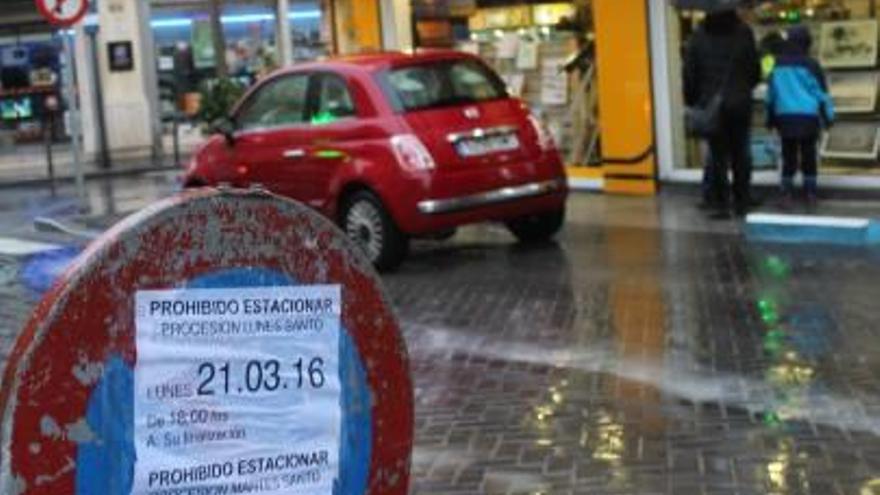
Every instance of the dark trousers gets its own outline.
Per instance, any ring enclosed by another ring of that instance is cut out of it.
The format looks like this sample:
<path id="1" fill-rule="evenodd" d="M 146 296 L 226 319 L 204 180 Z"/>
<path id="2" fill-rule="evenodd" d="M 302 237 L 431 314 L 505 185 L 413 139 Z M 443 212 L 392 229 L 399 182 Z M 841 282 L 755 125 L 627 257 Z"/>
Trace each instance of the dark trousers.
<path id="1" fill-rule="evenodd" d="M 817 177 L 818 173 L 817 158 L 817 137 L 808 137 L 806 138 L 782 138 L 783 167 L 782 178 L 782 187 L 784 192 L 789 194 L 794 191 L 794 178 L 799 168 L 803 174 L 804 180 L 804 190 L 809 196 L 817 193 Z"/>
<path id="2" fill-rule="evenodd" d="M 701 184 L 701 190 L 703 202 L 707 204 L 711 204 L 713 200 L 713 186 L 712 171 L 714 166 L 711 151 L 708 142 L 701 143 L 701 152 L 703 156 L 703 174 Z"/>
<path id="3" fill-rule="evenodd" d="M 751 200 L 750 193 L 752 174 L 752 165 L 750 149 L 750 135 L 751 117 L 748 113 L 738 112 L 732 112 L 725 110 L 722 116 L 720 132 L 709 140 L 712 159 L 712 167 L 710 175 L 711 185 L 711 200 L 721 208 L 725 208 L 729 201 L 729 187 L 728 174 L 731 169 L 733 173 L 733 198 L 737 207 L 748 207 Z"/>

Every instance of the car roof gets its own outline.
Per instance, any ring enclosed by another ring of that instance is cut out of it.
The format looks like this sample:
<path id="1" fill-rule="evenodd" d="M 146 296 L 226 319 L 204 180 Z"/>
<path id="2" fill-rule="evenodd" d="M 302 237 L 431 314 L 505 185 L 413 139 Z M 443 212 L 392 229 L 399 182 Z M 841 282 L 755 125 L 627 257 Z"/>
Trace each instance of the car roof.
<path id="1" fill-rule="evenodd" d="M 297 72 L 307 70 L 317 70 L 358 71 L 375 72 L 397 66 L 448 60 L 476 59 L 475 55 L 451 50 L 426 50 L 420 49 L 414 53 L 396 52 L 385 52 L 335 57 L 319 61 L 297 64 L 282 69 L 278 72 Z"/>

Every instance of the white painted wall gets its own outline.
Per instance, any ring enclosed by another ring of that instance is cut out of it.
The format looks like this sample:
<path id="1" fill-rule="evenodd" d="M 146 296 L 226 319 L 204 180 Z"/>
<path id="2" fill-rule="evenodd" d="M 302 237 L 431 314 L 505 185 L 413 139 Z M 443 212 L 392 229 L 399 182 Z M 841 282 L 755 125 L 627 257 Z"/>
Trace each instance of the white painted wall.
<path id="1" fill-rule="evenodd" d="M 380 12 L 382 27 L 382 41 L 384 49 L 390 51 L 405 51 L 412 50 L 413 46 L 412 31 L 412 12 L 410 0 L 380 0 Z"/>
<path id="2" fill-rule="evenodd" d="M 155 104 L 151 101 L 156 91 L 153 49 L 150 45 L 152 38 L 149 28 L 149 6 L 144 2 L 134 2 L 130 0 L 104 0 L 99 3 L 98 21 L 100 28 L 98 39 L 99 64 L 102 84 L 107 136 L 111 153 L 117 155 L 134 154 L 138 155 L 149 154 L 155 142 L 154 135 L 157 120 Z M 135 70 L 124 72 L 110 72 L 107 50 L 108 44 L 115 41 L 132 41 Z"/>
<path id="3" fill-rule="evenodd" d="M 89 39 L 81 23 L 76 28 L 74 37 L 75 49 L 74 58 L 79 97 L 81 126 L 83 139 L 83 150 L 87 160 L 92 159 L 97 152 L 98 146 L 97 122 L 95 96 L 95 86 L 92 59 Z"/>

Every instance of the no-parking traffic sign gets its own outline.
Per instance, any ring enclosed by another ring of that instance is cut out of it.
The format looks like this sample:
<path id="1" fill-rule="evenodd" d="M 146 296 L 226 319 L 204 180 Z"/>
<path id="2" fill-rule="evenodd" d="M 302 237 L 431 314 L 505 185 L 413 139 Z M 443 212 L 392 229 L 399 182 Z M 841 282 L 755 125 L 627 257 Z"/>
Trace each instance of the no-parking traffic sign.
<path id="1" fill-rule="evenodd" d="M 87 12 L 89 4 L 88 0 L 36 0 L 36 5 L 39 11 L 47 20 L 51 24 L 62 27 L 72 26 L 81 20 Z"/>
<path id="2" fill-rule="evenodd" d="M 335 225 L 303 205 L 259 191 L 205 189 L 168 198 L 124 220 L 93 243 L 69 268 L 38 306 L 12 351 L 0 388 L 0 493 L 26 495 L 145 495 L 203 493 L 406 495 L 413 437 L 413 395 L 405 343 L 374 268 Z"/>

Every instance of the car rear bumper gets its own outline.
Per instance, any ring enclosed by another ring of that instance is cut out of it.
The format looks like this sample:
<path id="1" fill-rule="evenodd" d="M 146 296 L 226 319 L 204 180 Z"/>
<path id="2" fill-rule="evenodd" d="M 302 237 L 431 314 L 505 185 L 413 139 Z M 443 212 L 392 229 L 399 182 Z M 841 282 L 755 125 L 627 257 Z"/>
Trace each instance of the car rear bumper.
<path id="1" fill-rule="evenodd" d="M 486 222 L 501 222 L 529 215 L 547 213 L 564 208 L 568 192 L 564 177 L 545 178 L 529 182 L 506 185 L 496 184 L 479 192 L 472 190 L 460 196 L 452 196 L 441 199 L 424 199 L 433 198 L 431 194 L 415 195 L 402 195 L 393 203 L 392 214 L 401 230 L 411 235 L 423 235 L 458 227 L 463 225 Z"/>
<path id="2" fill-rule="evenodd" d="M 428 172 L 416 174 L 386 174 L 369 178 L 370 187 L 379 195 L 398 227 L 405 233 L 416 236 L 434 233 L 469 224 L 488 222 L 503 222 L 525 216 L 553 212 L 565 207 L 568 190 L 566 177 L 558 155 L 553 152 L 532 159 L 519 161 L 500 161 L 480 166 L 442 167 Z"/>
<path id="3" fill-rule="evenodd" d="M 459 212 L 472 209 L 547 195 L 567 190 L 564 179 L 555 179 L 538 182 L 533 182 L 521 185 L 500 188 L 476 194 L 443 199 L 432 199 L 420 201 L 417 205 L 418 211 L 425 215 L 439 215 Z"/>

